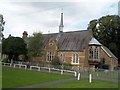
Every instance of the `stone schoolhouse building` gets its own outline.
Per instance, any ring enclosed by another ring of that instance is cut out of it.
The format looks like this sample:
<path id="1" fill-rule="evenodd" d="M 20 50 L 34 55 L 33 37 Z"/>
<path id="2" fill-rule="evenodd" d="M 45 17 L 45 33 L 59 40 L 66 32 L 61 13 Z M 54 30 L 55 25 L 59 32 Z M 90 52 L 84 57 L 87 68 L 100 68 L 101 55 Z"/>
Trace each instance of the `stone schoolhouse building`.
<path id="1" fill-rule="evenodd" d="M 78 66 L 81 68 L 79 69 L 97 68 L 97 65 L 101 62 L 105 64 L 109 65 L 109 69 L 112 70 L 116 67 L 118 66 L 118 60 L 116 56 L 106 47 L 104 46 L 97 40 L 92 36 L 92 30 L 73 31 L 69 32 L 63 32 L 63 13 L 61 13 L 61 19 L 59 29 L 59 33 L 45 34 L 43 34 L 43 41 L 45 54 L 42 56 L 42 60 L 47 63 L 53 60 L 54 57 L 58 56 L 60 60 L 63 63 L 71 64 L 72 65 Z"/>

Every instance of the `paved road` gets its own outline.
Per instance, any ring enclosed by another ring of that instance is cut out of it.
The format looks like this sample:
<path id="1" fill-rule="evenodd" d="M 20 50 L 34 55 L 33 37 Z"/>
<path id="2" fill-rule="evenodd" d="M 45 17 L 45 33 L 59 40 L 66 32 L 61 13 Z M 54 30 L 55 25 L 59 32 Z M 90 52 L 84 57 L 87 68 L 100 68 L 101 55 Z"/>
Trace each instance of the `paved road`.
<path id="1" fill-rule="evenodd" d="M 47 86 L 56 84 L 60 83 L 65 82 L 76 80 L 78 79 L 76 78 L 72 78 L 68 79 L 58 80 L 50 82 L 38 83 L 40 84 L 29 85 L 25 86 L 12 89 L 9 90 L 20 90 L 23 89 L 21 90 L 25 89 L 24 90 L 36 88 L 41 88 Z M 97 77 L 94 77 L 94 79 L 103 80 L 111 81 L 116 82 L 118 82 L 118 80 L 110 79 Z M 88 76 L 81 76 L 81 78 L 86 78 Z"/>
<path id="2" fill-rule="evenodd" d="M 58 81 L 47 82 L 38 84 L 25 86 L 23 87 L 17 87 L 20 88 L 40 88 L 50 85 L 58 84 L 59 83 L 66 82 L 74 80 L 76 80 L 76 78 L 71 78 L 69 79 L 57 80 Z"/>

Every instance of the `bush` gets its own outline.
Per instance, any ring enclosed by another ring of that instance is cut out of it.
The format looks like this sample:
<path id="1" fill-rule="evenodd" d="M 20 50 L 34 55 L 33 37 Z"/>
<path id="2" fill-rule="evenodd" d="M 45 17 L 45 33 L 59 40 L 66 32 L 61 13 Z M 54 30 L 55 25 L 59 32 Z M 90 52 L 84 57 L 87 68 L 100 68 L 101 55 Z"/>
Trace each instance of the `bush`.
<path id="1" fill-rule="evenodd" d="M 58 57 L 57 57 L 53 58 L 53 60 L 51 61 L 51 65 L 55 66 L 54 67 L 54 68 L 58 68 L 61 69 L 61 65 L 62 65 Z"/>
<path id="2" fill-rule="evenodd" d="M 61 64 L 58 57 L 57 57 L 53 58 L 53 60 L 51 62 L 52 65 L 61 65 Z"/>
<path id="3" fill-rule="evenodd" d="M 72 65 L 70 64 L 65 64 L 67 63 L 63 64 L 64 65 L 64 69 L 67 70 L 71 70 L 72 69 Z"/>
<path id="4" fill-rule="evenodd" d="M 8 62 L 8 58 L 5 58 L 1 61 L 7 63 Z"/>
<path id="5" fill-rule="evenodd" d="M 107 64 L 103 64 L 102 67 L 102 69 L 109 69 L 109 65 Z"/>

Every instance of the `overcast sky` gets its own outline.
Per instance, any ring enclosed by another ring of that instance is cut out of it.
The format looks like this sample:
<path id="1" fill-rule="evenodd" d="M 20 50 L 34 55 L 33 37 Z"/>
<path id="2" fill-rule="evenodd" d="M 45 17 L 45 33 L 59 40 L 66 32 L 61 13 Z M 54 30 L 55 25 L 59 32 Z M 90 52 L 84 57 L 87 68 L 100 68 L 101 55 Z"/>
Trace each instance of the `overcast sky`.
<path id="1" fill-rule="evenodd" d="M 49 0 L 49 2 L 46 0 L 42 1 L 44 0 L 39 1 L 37 0 L 14 0 L 5 0 L 0 2 L 0 14 L 3 14 L 5 22 L 5 28 L 4 33 L 5 37 L 8 37 L 9 34 L 16 36 L 22 37 L 22 35 L 23 31 L 27 31 L 30 36 L 33 32 L 42 32 L 43 34 L 46 33 L 54 33 L 59 32 L 60 14 L 62 11 L 63 8 L 64 18 L 64 32 L 69 31 L 86 30 L 89 22 L 90 20 L 97 19 L 103 16 L 110 15 L 117 15 L 118 13 L 118 1 L 120 0 L 70 0 L 72 2 L 68 2 L 69 0 L 59 0 L 62 2 L 58 2 L 54 0 Z"/>

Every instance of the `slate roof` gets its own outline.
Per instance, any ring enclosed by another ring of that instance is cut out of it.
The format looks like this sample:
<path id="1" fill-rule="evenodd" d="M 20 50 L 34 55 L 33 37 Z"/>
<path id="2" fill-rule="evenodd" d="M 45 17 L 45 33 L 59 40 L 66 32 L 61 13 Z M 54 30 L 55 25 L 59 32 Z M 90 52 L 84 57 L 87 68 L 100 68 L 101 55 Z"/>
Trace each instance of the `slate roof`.
<path id="1" fill-rule="evenodd" d="M 117 58 L 107 47 L 103 46 L 100 47 L 106 52 L 108 56 L 113 58 L 117 59 Z"/>
<path id="2" fill-rule="evenodd" d="M 90 39 L 90 34 L 88 30 L 83 30 L 81 31 L 66 32 L 59 33 L 49 34 L 45 34 L 43 35 L 44 39 L 43 42 L 45 46 L 49 41 L 50 38 L 55 38 L 57 43 L 58 49 L 60 51 L 83 51 L 85 49 L 89 42 L 91 38 Z"/>
<path id="3" fill-rule="evenodd" d="M 57 33 L 47 34 L 43 34 L 44 39 L 43 42 L 44 46 L 46 46 L 51 38 L 54 38 L 56 40 L 57 46 L 59 51 L 82 51 L 89 45 L 100 45 L 101 47 L 106 53 L 109 57 L 112 57 L 117 59 L 117 58 L 108 48 L 104 46 L 98 41 L 93 37 L 93 39 L 91 36 L 89 30 L 83 30 L 81 31 L 77 31 L 67 32 Z"/>
<path id="4" fill-rule="evenodd" d="M 89 45 L 103 45 L 93 37 L 89 43 Z"/>

